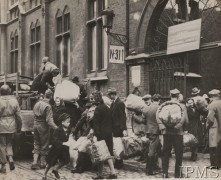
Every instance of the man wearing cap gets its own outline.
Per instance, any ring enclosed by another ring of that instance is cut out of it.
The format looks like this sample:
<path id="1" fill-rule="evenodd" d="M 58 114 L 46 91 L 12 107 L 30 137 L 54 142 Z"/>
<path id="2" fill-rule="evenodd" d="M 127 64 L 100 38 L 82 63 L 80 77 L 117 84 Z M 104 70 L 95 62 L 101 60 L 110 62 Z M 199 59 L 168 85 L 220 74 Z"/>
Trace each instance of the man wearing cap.
<path id="1" fill-rule="evenodd" d="M 78 87 L 79 85 L 80 91 L 80 99 L 82 100 L 83 99 L 87 96 L 87 92 L 82 84 L 80 84 L 79 78 L 80 77 L 76 76 L 72 79 L 72 82 L 76 84 Z"/>
<path id="2" fill-rule="evenodd" d="M 125 105 L 120 99 L 121 98 L 117 97 L 117 93 L 116 88 L 109 88 L 108 90 L 108 94 L 111 100 L 113 101 L 111 107 L 111 114 L 113 125 L 113 136 L 116 137 L 120 137 L 127 136 L 126 118 Z M 115 167 L 118 168 L 118 169 L 123 167 L 123 160 L 115 160 Z"/>
<path id="3" fill-rule="evenodd" d="M 20 109 L 17 99 L 14 96 L 10 96 L 11 90 L 9 86 L 7 85 L 3 85 L 0 89 L 1 96 L 0 97 L 0 162 L 1 166 L 0 173 L 6 173 L 6 169 L 7 157 L 9 161 L 10 170 L 14 170 L 15 169 L 13 159 L 12 140 L 13 134 L 20 131 L 21 130 L 22 122 L 21 118 Z"/>
<path id="4" fill-rule="evenodd" d="M 163 134 L 163 153 L 162 162 L 163 174 L 163 178 L 168 178 L 169 159 L 171 154 L 172 146 L 174 147 L 175 151 L 175 156 L 176 160 L 175 167 L 175 178 L 179 178 L 182 176 L 181 171 L 182 162 L 183 156 L 183 137 L 185 124 L 188 123 L 188 119 L 187 112 L 185 105 L 180 103 L 179 98 L 180 91 L 177 89 L 175 89 L 170 91 L 171 97 L 171 103 L 175 103 L 179 104 L 182 109 L 183 115 L 179 123 L 172 127 L 165 125 L 159 117 L 159 112 L 160 108 L 165 104 L 163 104 L 158 108 L 156 117 L 157 119 L 158 124 L 162 134 Z"/>
<path id="5" fill-rule="evenodd" d="M 53 95 L 52 91 L 48 89 L 45 93 L 45 98 L 42 100 L 36 103 L 33 109 L 34 117 L 34 143 L 33 158 L 33 162 L 31 168 L 31 169 L 35 170 L 41 168 L 45 168 L 46 164 L 46 157 L 48 153 L 49 149 L 50 132 L 50 128 L 54 129 L 58 128 L 57 127 L 54 122 L 53 118 L 53 114 L 51 106 L 49 102 Z M 38 164 L 38 159 L 40 155 L 40 168 Z"/>
<path id="6" fill-rule="evenodd" d="M 209 104 L 208 109 L 209 110 L 207 120 L 207 128 L 209 131 L 209 140 L 210 158 L 210 162 L 212 167 L 220 168 L 221 167 L 221 163 L 220 159 L 221 155 L 221 93 L 219 90 L 215 89 L 209 92 L 209 94 L 210 98 L 212 102 Z"/>
<path id="7" fill-rule="evenodd" d="M 145 119 L 147 131 L 146 132 L 147 136 L 149 139 L 150 140 L 149 145 L 149 149 L 147 159 L 146 169 L 147 171 L 146 173 L 149 175 L 154 175 L 154 170 L 159 168 L 157 166 L 157 165 L 160 146 L 159 131 L 159 127 L 156 118 L 156 113 L 159 107 L 160 100 L 161 96 L 159 94 L 155 94 L 152 98 L 153 102 L 150 106 L 145 107 L 144 111 L 143 109 L 143 114 Z"/>
<path id="8" fill-rule="evenodd" d="M 49 57 L 45 56 L 44 58 L 43 56 L 42 62 L 44 66 L 43 69 L 43 71 L 48 71 L 52 72 L 53 70 L 58 68 L 55 64 L 51 63 Z"/>
<path id="9" fill-rule="evenodd" d="M 142 97 L 142 98 L 146 105 L 149 106 L 151 105 L 152 101 L 151 97 L 152 98 L 153 97 L 149 94 L 146 95 Z"/>

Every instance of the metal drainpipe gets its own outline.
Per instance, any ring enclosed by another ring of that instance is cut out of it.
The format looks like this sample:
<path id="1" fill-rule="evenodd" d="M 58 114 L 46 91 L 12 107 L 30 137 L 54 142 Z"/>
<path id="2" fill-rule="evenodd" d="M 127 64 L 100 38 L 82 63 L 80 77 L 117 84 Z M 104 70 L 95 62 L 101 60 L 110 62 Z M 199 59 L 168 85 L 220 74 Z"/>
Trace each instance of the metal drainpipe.
<path id="1" fill-rule="evenodd" d="M 126 48 L 126 58 L 129 54 L 129 0 L 126 0 L 126 34 L 128 38 Z M 129 95 L 129 65 L 128 67 L 127 63 L 125 63 L 126 65 L 126 95 Z"/>

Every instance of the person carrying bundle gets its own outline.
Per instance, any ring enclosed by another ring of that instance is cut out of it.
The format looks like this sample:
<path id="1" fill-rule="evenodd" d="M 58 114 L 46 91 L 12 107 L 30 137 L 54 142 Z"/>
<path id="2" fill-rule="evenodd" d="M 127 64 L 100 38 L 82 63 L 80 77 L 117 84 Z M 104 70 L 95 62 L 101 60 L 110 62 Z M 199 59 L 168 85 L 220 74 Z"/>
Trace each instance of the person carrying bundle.
<path id="1" fill-rule="evenodd" d="M 179 100 L 180 91 L 176 89 L 170 91 L 171 95 L 171 100 L 164 103 L 158 108 L 156 116 L 159 127 L 160 130 L 163 135 L 163 153 L 162 162 L 163 174 L 163 178 L 168 178 L 169 159 L 171 154 L 172 146 L 174 147 L 175 151 L 175 156 L 176 160 L 175 167 L 175 178 L 179 178 L 182 177 L 181 169 L 183 156 L 183 142 L 184 124 L 188 122 L 187 110 L 186 109 L 185 105 L 180 103 Z"/>

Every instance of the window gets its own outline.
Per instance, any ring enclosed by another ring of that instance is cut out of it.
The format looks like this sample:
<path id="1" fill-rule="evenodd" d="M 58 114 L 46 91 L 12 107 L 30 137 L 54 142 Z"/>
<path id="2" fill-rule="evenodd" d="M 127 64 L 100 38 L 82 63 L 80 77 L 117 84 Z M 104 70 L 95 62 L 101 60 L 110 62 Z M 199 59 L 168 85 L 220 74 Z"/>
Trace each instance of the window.
<path id="1" fill-rule="evenodd" d="M 63 13 L 59 10 L 57 11 L 56 18 L 57 33 L 56 38 L 56 63 L 57 67 L 59 67 L 63 76 L 68 76 L 70 72 L 70 31 L 69 33 L 70 27 L 70 12 L 68 7 L 66 5 L 63 12 Z"/>
<path id="2" fill-rule="evenodd" d="M 35 7 L 39 4 L 38 0 L 30 0 L 29 4 L 30 8 L 31 9 Z"/>
<path id="3" fill-rule="evenodd" d="M 88 28 L 88 37 L 89 35 L 88 44 L 89 53 L 88 57 L 89 57 L 88 62 L 89 68 L 88 66 L 89 72 L 106 70 L 107 69 L 108 49 L 108 37 L 105 31 L 102 26 L 102 23 L 101 12 L 107 5 L 107 0 L 90 0 L 89 3 L 89 15 L 87 24 Z"/>
<path id="4" fill-rule="evenodd" d="M 10 20 L 11 20 L 15 19 L 19 17 L 19 11 L 18 6 L 13 7 L 15 8 L 10 9 Z"/>
<path id="5" fill-rule="evenodd" d="M 30 35 L 31 33 L 30 40 L 30 50 L 31 66 L 32 67 L 31 69 L 33 77 L 34 77 L 39 73 L 40 61 L 40 37 L 41 39 L 40 23 L 38 19 L 35 24 L 33 23 L 31 23 L 30 30 Z"/>
<path id="6" fill-rule="evenodd" d="M 18 33 L 16 29 L 15 33 L 12 32 L 10 37 L 11 41 L 11 45 L 10 58 L 10 62 L 11 66 L 10 68 L 10 72 L 13 73 L 17 72 L 18 58 Z"/>

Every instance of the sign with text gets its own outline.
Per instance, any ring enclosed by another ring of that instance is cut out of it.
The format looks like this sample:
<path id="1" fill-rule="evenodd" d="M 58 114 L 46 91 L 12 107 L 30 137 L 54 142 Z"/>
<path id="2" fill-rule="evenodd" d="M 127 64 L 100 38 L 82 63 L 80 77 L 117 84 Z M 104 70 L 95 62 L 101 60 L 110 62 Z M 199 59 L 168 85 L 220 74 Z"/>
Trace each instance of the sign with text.
<path id="1" fill-rule="evenodd" d="M 125 57 L 125 53 L 124 46 L 120 46 L 110 45 L 109 52 L 109 62 L 112 63 L 123 64 L 124 62 Z"/>
<path id="2" fill-rule="evenodd" d="M 201 27 L 201 19 L 197 19 L 199 20 L 196 20 L 188 22 L 173 26 L 169 27 L 168 32 L 168 33 L 167 54 L 171 54 L 189 51 L 199 49 L 200 47 Z"/>

